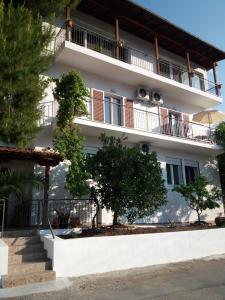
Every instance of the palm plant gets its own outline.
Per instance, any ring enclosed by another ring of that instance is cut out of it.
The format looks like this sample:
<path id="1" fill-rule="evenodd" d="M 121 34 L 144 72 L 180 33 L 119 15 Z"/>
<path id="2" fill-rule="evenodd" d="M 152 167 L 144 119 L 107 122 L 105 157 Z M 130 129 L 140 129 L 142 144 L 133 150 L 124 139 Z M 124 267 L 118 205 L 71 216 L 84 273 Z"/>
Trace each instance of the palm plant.
<path id="1" fill-rule="evenodd" d="M 12 170 L 7 170 L 4 172 L 0 173 L 0 199 L 8 199 L 11 194 L 14 194 L 18 200 L 22 200 L 27 198 L 28 192 L 32 188 L 34 188 L 38 190 L 42 189 L 44 185 L 44 178 L 31 172 L 24 172 Z"/>

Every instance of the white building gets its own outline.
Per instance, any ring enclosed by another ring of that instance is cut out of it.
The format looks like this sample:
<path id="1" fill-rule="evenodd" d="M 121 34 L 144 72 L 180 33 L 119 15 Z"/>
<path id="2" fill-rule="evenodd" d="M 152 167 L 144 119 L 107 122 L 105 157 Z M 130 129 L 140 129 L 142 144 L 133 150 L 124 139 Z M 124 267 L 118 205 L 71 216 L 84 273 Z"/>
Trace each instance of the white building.
<path id="1" fill-rule="evenodd" d="M 156 151 L 161 165 L 168 192 L 168 204 L 153 216 L 137 221 L 150 223 L 174 221 L 179 222 L 184 222 L 196 220 L 196 214 L 188 208 L 184 200 L 172 191 L 174 184 L 188 183 L 199 173 L 206 175 L 214 184 L 220 185 L 215 158 L 221 151 L 220 147 L 214 143 L 211 129 L 207 126 L 192 122 L 193 114 L 218 105 L 222 103 L 220 95 L 220 86 L 217 82 L 215 68 L 216 62 L 225 58 L 224 52 L 188 33 L 149 11 L 127 0 L 115 1 L 91 0 L 83 0 L 71 17 L 69 7 L 67 11 L 67 23 L 61 22 L 53 44 L 55 55 L 55 61 L 47 76 L 58 77 L 72 69 L 79 70 L 91 93 L 91 98 L 88 103 L 89 116 L 78 118 L 74 121 L 79 124 L 82 132 L 86 136 L 85 148 L 88 153 L 95 153 L 100 145 L 98 138 L 101 133 L 118 136 L 124 133 L 128 138 L 128 143 L 132 145 L 146 144 L 150 147 L 150 151 Z M 44 148 L 52 146 L 51 135 L 54 123 L 57 107 L 53 97 L 51 87 L 49 87 L 47 95 L 43 101 L 43 109 L 44 115 L 41 122 L 44 128 L 32 146 Z M 54 199 L 64 199 L 72 197 L 64 190 L 66 165 L 62 163 L 50 170 L 50 187 L 49 198 Z M 222 203 L 220 208 L 203 213 L 204 219 L 210 221 L 223 212 Z M 102 216 L 102 223 L 111 223 L 111 214 L 103 211 Z M 214 74 L 213 82 L 209 80 L 210 75 Z M 43 195 L 35 195 L 38 199 Z M 72 25 L 70 19 L 74 20 Z M 36 172 L 41 169 L 37 167 Z"/>

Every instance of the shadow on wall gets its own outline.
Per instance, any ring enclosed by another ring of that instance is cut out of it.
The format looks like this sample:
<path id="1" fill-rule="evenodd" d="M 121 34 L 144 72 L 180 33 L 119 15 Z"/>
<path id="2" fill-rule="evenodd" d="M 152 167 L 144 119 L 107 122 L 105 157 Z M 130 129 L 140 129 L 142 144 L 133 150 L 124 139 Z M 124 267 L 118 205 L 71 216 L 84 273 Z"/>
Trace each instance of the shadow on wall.
<path id="1" fill-rule="evenodd" d="M 49 198 L 52 199 L 71 199 L 72 197 L 69 192 L 65 189 L 66 179 L 66 173 L 68 166 L 64 161 L 63 163 L 61 163 L 57 166 L 51 169 L 50 174 L 50 179 Z M 44 167 L 36 166 L 35 169 L 35 173 L 40 174 L 44 177 Z M 33 198 L 36 199 L 42 199 L 43 197 L 43 192 L 40 192 L 34 191 Z"/>

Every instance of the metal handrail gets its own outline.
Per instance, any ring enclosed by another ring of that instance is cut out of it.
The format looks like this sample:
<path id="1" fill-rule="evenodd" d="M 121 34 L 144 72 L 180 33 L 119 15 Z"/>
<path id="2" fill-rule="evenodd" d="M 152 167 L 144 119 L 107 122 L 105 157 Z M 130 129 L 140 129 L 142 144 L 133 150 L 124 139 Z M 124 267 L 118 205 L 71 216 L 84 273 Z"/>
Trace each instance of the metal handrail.
<path id="1" fill-rule="evenodd" d="M 0 238 L 3 238 L 4 233 L 4 229 L 5 215 L 5 199 L 0 199 L 0 207 L 2 211 L 2 215 L 1 230 L 1 234 Z"/>

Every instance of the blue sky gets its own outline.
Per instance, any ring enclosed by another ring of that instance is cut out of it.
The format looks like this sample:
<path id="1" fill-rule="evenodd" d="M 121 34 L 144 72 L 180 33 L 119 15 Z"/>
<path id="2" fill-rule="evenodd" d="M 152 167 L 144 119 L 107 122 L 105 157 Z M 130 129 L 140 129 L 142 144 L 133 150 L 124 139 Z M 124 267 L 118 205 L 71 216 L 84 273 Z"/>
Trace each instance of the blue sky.
<path id="1" fill-rule="evenodd" d="M 135 0 L 135 2 L 147 8 L 186 30 L 198 36 L 202 39 L 208 42 L 225 51 L 225 0 Z M 225 61 L 219 63 L 217 70 L 218 77 L 218 81 L 223 84 L 222 89 L 222 95 L 225 100 Z M 225 111 L 225 102 L 218 109 Z"/>

